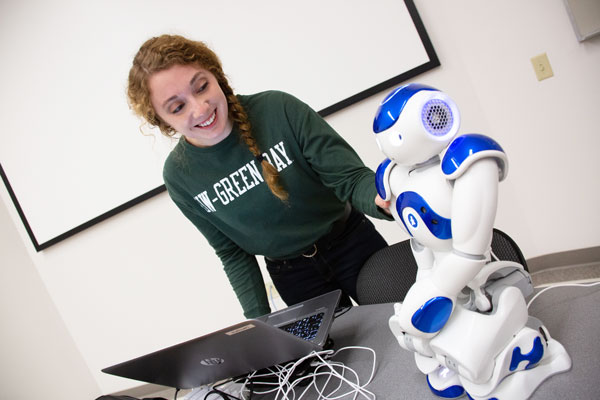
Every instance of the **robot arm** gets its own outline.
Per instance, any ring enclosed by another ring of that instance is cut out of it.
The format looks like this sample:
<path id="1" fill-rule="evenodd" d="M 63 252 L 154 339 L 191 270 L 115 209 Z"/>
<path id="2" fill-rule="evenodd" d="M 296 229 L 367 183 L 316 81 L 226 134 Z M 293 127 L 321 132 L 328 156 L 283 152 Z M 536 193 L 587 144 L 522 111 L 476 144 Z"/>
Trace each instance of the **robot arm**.
<path id="1" fill-rule="evenodd" d="M 433 337 L 447 322 L 454 308 L 457 297 L 462 290 L 477 274 L 487 262 L 486 254 L 490 244 L 496 211 L 498 184 L 502 176 L 499 172 L 499 164 L 494 158 L 486 157 L 470 163 L 468 168 L 458 168 L 459 172 L 455 175 L 451 214 L 453 250 L 438 258 L 430 274 L 416 282 L 410 289 L 401 308 L 396 313 L 397 322 L 404 332 L 417 337 Z"/>
<path id="2" fill-rule="evenodd" d="M 459 136 L 451 143 L 442 161 L 441 167 L 444 174 L 454 185 L 452 204 L 452 225 L 453 247 L 458 252 L 474 255 L 480 255 L 488 250 L 491 240 L 497 205 L 498 185 L 506 176 L 508 167 L 507 157 L 502 148 L 492 139 L 486 136 L 473 134 Z"/>
<path id="3" fill-rule="evenodd" d="M 395 165 L 395 163 L 388 158 L 381 162 L 376 171 L 376 189 L 378 194 L 383 200 L 388 201 L 392 199 L 392 193 L 390 185 L 389 179 L 391 172 Z"/>
<path id="4" fill-rule="evenodd" d="M 444 174 L 454 184 L 451 213 L 452 227 L 452 252 L 440 262 L 433 276 L 434 285 L 451 294 L 456 294 L 472 280 L 486 262 L 487 255 L 491 242 L 497 206 L 498 188 L 499 182 L 505 178 L 508 166 L 506 155 L 498 143 L 486 136 L 473 134 L 459 136 L 451 143 L 442 161 L 441 167 Z"/>
<path id="5" fill-rule="evenodd" d="M 451 294 L 457 294 L 473 279 L 486 262 L 486 255 L 491 242 L 496 211 L 498 188 L 498 167 L 495 159 L 487 158 L 475 163 L 462 175 L 454 181 L 454 187 L 452 205 L 452 234 L 453 248 L 451 253 L 443 259 L 433 274 L 434 284 L 444 292 Z"/>

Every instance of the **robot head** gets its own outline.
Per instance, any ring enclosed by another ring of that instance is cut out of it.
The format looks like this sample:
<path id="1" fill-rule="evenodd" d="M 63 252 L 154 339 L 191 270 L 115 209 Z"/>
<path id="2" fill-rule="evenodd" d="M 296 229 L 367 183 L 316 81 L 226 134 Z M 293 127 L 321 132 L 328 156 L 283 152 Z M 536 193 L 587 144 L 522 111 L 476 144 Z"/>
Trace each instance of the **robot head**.
<path id="1" fill-rule="evenodd" d="M 397 88 L 386 97 L 380 105 L 375 116 L 373 127 L 379 148 L 388 158 L 401 165 L 415 165 L 426 161 L 438 154 L 448 145 L 457 133 L 460 123 L 460 116 L 456 104 L 445 94 L 434 88 L 425 85 L 413 83 Z"/>

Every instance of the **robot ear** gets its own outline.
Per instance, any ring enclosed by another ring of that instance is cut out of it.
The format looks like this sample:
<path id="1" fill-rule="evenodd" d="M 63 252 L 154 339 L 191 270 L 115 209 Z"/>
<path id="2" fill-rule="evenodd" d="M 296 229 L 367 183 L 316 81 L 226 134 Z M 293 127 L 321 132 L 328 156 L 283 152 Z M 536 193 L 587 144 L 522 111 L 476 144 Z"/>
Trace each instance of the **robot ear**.
<path id="1" fill-rule="evenodd" d="M 424 104 L 421 112 L 421 116 L 424 128 L 431 135 L 437 137 L 442 137 L 448 134 L 459 122 L 453 112 L 453 108 L 449 101 L 437 98 L 435 98 L 428 101 Z"/>

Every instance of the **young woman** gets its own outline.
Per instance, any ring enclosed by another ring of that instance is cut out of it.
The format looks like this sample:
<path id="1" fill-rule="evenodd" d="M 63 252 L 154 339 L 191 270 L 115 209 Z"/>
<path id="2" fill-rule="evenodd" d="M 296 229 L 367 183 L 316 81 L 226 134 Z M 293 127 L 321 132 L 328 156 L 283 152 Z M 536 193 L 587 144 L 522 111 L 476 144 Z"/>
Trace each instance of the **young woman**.
<path id="1" fill-rule="evenodd" d="M 350 304 L 349 297 L 356 296 L 356 277 L 365 260 L 375 251 L 386 246 L 386 242 L 363 213 L 379 218 L 392 219 L 378 206 L 387 206 L 376 195 L 373 172 L 364 165 L 356 153 L 315 111 L 299 100 L 283 92 L 269 91 L 251 95 L 235 95 L 230 87 L 217 56 L 205 44 L 179 36 L 165 35 L 150 39 L 142 45 L 134 59 L 129 75 L 128 92 L 129 103 L 136 113 L 167 136 L 182 135 L 178 143 L 165 162 L 163 176 L 169 195 L 182 212 L 202 233 L 216 252 L 248 319 L 270 312 L 263 280 L 255 255 L 264 255 L 270 277 L 282 298 L 288 305 L 340 288 L 344 293 L 342 304 Z"/>

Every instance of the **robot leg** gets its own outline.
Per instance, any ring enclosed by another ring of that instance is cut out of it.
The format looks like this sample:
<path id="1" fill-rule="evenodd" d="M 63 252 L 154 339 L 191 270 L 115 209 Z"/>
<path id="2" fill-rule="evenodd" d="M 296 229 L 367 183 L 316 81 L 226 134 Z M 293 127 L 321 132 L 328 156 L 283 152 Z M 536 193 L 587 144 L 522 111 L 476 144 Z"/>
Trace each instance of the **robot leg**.
<path id="1" fill-rule="evenodd" d="M 516 400 L 527 399 L 544 380 L 553 375 L 569 370 L 571 366 L 571 359 L 562 345 L 556 340 L 551 338 L 546 328 L 537 319 L 530 317 L 526 327 L 519 331 L 495 359 L 496 366 L 492 378 L 484 384 L 476 384 L 465 379 L 461 379 L 464 387 L 469 396 L 475 400 L 486 400 L 490 398 L 495 398 L 499 400 Z"/>
<path id="2" fill-rule="evenodd" d="M 457 307 L 448 323 L 440 333 L 430 341 L 430 346 L 440 363 L 458 373 L 460 381 L 466 392 L 472 399 L 479 400 L 494 398 L 498 400 L 514 400 L 527 399 L 540 384 L 550 376 L 570 369 L 571 361 L 563 346 L 551 338 L 547 330 L 538 319 L 528 316 L 526 305 L 520 290 L 515 287 L 506 287 L 502 290 L 495 291 L 492 301 L 493 305 L 492 312 L 488 314 Z"/>
<path id="3" fill-rule="evenodd" d="M 416 366 L 426 377 L 430 390 L 439 397 L 451 399 L 463 396 L 465 392 L 456 373 L 445 366 L 441 365 L 429 345 L 430 339 L 428 338 L 415 337 L 403 331 L 400 325 L 400 320 L 398 316 L 401 306 L 398 302 L 395 306 L 395 315 L 390 318 L 389 323 L 390 328 L 402 348 L 409 351 L 414 352 Z"/>

